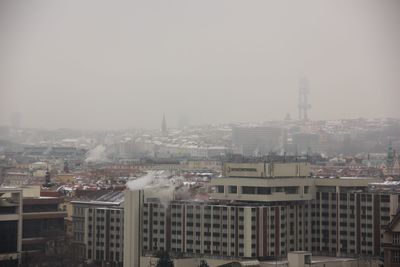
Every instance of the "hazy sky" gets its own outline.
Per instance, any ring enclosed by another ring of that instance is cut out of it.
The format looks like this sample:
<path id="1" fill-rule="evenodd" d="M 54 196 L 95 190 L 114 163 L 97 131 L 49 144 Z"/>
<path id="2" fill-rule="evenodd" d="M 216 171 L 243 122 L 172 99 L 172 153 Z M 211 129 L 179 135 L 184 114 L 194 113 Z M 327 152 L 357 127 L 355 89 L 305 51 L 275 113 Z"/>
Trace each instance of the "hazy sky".
<path id="1" fill-rule="evenodd" d="M 5 0 L 0 2 L 0 125 L 9 124 L 12 112 L 20 112 L 22 125 L 26 127 L 109 129 L 141 127 L 160 128 L 163 112 L 169 125 L 176 126 L 184 118 L 192 124 L 235 122 L 248 122 L 283 119 L 288 112 L 297 119 L 298 79 L 306 75 L 310 82 L 310 119 L 327 119 L 365 117 L 400 117 L 400 0 L 343 0 L 243 1 L 223 0 L 113 1 L 38 1 L 25 1 Z"/>

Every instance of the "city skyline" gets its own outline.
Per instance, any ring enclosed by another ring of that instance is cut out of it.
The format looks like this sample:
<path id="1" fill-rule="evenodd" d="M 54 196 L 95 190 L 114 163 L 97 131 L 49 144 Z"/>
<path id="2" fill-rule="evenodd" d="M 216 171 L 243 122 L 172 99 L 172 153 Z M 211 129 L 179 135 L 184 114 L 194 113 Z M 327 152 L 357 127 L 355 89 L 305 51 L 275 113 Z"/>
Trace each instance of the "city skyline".
<path id="1" fill-rule="evenodd" d="M 400 34 L 398 30 L 400 5 L 395 1 L 387 1 L 383 4 L 372 1 L 313 1 L 302 3 L 255 2 L 251 5 L 233 1 L 191 3 L 176 1 L 165 3 L 123 3 L 116 5 L 100 1 L 81 3 L 23 3 L 16 1 L 1 2 L 0 32 L 4 40 L 0 47 L 0 125 L 8 124 L 13 113 L 21 113 L 21 125 L 31 127 L 104 129 L 139 128 L 159 128 L 163 112 L 170 127 L 176 127 L 184 122 L 196 125 L 200 124 L 279 120 L 289 113 L 293 119 L 297 117 L 299 79 L 305 75 L 310 81 L 309 103 L 313 106 L 308 114 L 311 120 L 368 117 L 400 117 L 397 102 L 400 96 L 400 51 Z"/>
<path id="2" fill-rule="evenodd" d="M 400 0 L 315 0 L 293 1 L 269 0 L 137 1 L 79 0 L 59 1 L 2 0 L 0 7 L 0 266 L 15 267 L 63 266 L 80 267 L 239 267 L 301 267 L 312 266 L 337 267 L 400 267 L 400 107 Z"/>

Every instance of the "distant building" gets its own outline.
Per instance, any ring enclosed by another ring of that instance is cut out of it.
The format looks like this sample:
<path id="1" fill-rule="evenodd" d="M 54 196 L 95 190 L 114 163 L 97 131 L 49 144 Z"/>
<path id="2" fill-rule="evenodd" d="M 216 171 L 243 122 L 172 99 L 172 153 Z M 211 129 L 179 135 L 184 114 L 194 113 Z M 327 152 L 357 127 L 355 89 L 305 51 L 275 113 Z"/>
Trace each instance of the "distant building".
<path id="1" fill-rule="evenodd" d="M 395 177 L 400 176 L 400 164 L 398 156 L 396 152 L 393 148 L 391 143 L 390 143 L 387 151 L 386 164 L 384 170 L 385 168 L 385 174 L 389 176 L 393 176 Z"/>
<path id="2" fill-rule="evenodd" d="M 4 185 L 15 187 L 17 187 L 21 186 L 26 183 L 27 183 L 28 179 L 28 173 L 26 172 L 16 172 L 10 171 L 5 174 L 4 183 Z"/>
<path id="3" fill-rule="evenodd" d="M 87 151 L 88 150 L 80 148 L 63 146 L 58 147 L 56 146 L 52 147 L 38 146 L 28 146 L 23 148 L 23 154 L 27 156 L 52 156 L 52 157 L 65 159 L 80 158 L 84 157 Z"/>
<path id="4" fill-rule="evenodd" d="M 310 151 L 314 152 L 319 151 L 319 136 L 318 134 L 304 133 L 296 133 L 292 134 L 292 142 L 296 150 L 292 152 L 297 152 L 301 154 L 305 154 L 309 151 Z"/>
<path id="5" fill-rule="evenodd" d="M 54 178 L 55 182 L 57 182 L 63 184 L 71 184 L 75 182 L 75 175 L 70 173 L 64 173 L 56 175 L 55 180 Z"/>
<path id="6" fill-rule="evenodd" d="M 266 127 L 233 127 L 233 144 L 239 147 L 243 155 L 248 156 L 254 156 L 265 155 L 273 151 L 277 151 L 281 146 L 282 140 L 282 130 L 278 128 Z"/>
<path id="7" fill-rule="evenodd" d="M 387 167 L 392 167 L 394 163 L 396 156 L 395 150 L 393 148 L 391 142 L 390 142 L 387 150 L 387 154 L 386 163 Z"/>

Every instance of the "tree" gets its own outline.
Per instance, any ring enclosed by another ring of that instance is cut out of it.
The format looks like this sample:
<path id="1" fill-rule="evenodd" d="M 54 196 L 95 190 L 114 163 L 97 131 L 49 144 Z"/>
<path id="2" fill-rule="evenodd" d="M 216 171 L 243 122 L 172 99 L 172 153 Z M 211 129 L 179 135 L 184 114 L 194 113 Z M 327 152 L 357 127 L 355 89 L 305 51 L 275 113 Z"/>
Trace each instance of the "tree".
<path id="1" fill-rule="evenodd" d="M 209 267 L 209 266 L 205 260 L 201 260 L 199 266 L 200 267 Z"/>
<path id="2" fill-rule="evenodd" d="M 158 262 L 156 266 L 157 267 L 174 267 L 174 264 L 168 253 L 169 252 L 162 252 L 158 254 L 159 259 Z"/>

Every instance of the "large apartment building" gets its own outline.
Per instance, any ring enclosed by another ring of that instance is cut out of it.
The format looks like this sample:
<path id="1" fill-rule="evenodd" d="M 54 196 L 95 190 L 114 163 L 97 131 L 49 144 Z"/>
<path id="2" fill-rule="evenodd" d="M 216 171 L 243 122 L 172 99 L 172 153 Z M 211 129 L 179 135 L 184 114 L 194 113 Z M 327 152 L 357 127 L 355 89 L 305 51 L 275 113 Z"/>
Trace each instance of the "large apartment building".
<path id="1" fill-rule="evenodd" d="M 124 225 L 123 192 L 119 191 L 110 191 L 92 200 L 86 200 L 72 201 L 73 209 L 73 243 L 75 254 L 80 261 L 85 261 L 94 262 L 100 264 L 107 264 L 110 266 L 122 266 L 123 256 L 123 237 Z"/>
<path id="2" fill-rule="evenodd" d="M 343 179 L 339 179 L 340 186 L 335 187 L 329 186 L 319 186 L 316 193 L 316 197 L 312 205 L 313 211 L 311 220 L 313 224 L 312 235 L 313 245 L 312 250 L 314 254 L 350 256 L 355 257 L 358 255 L 383 256 L 383 250 L 381 245 L 385 228 L 390 222 L 397 209 L 399 200 L 398 195 L 394 195 L 370 192 L 364 192 L 360 190 L 355 191 L 340 184 Z M 316 181 L 320 184 L 326 181 Z"/>
<path id="3" fill-rule="evenodd" d="M 241 258 L 267 258 L 271 256 L 286 256 L 288 251 L 311 250 L 312 243 L 309 237 L 311 230 L 310 216 L 311 212 L 311 205 L 310 201 L 289 202 L 285 204 L 277 203 L 225 203 L 217 202 L 172 201 L 167 207 L 153 198 L 145 199 L 143 208 L 133 216 L 129 217 L 142 221 L 137 223 L 139 230 L 125 233 L 125 238 L 134 237 L 136 244 L 136 250 L 140 255 L 147 256 L 153 255 L 159 251 L 166 250 L 176 257 L 215 257 L 236 259 Z M 133 222 L 126 218 L 125 225 L 132 226 Z M 135 253 L 130 252 L 129 256 L 134 257 Z M 131 250 L 127 247 L 125 253 Z M 126 266 L 140 266 L 130 264 Z"/>
<path id="4" fill-rule="evenodd" d="M 87 211 L 88 220 L 86 233 L 87 255 L 87 259 L 97 262 L 102 262 L 107 263 L 112 266 L 122 266 L 123 256 L 123 211 L 122 207 L 90 207 Z"/>
<path id="5" fill-rule="evenodd" d="M 281 163 L 226 163 L 223 167 L 223 177 L 211 180 L 212 191 L 209 201 L 202 202 L 191 200 L 172 200 L 168 205 L 163 201 L 159 201 L 153 193 L 145 190 L 125 191 L 125 216 L 125 233 L 124 266 L 140 266 L 140 257 L 155 255 L 158 251 L 167 251 L 176 257 L 197 257 L 229 259 L 265 259 L 273 257 L 283 257 L 292 251 L 310 251 L 315 255 L 350 257 L 371 257 L 378 258 L 383 256 L 382 241 L 384 230 L 398 210 L 399 196 L 392 193 L 374 192 L 368 185 L 373 182 L 380 182 L 373 178 L 345 178 L 322 179 L 310 177 L 310 168 L 308 163 L 303 162 Z"/>

